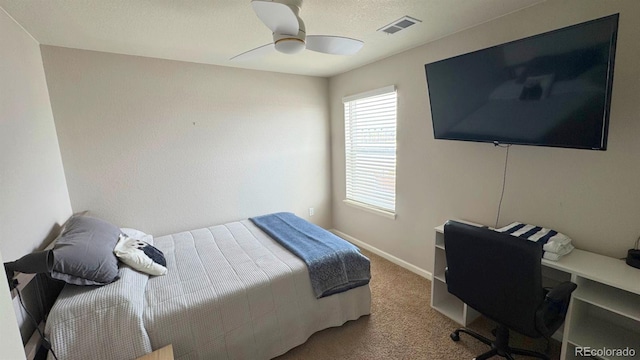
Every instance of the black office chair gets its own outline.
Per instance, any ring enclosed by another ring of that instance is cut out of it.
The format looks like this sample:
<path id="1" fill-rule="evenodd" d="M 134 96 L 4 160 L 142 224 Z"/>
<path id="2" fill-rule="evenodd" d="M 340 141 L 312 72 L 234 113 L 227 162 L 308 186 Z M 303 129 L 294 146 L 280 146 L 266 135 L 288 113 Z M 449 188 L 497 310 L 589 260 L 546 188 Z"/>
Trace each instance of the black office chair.
<path id="1" fill-rule="evenodd" d="M 460 333 L 465 333 L 490 346 L 491 350 L 476 357 L 477 360 L 486 359 L 496 355 L 513 360 L 513 354 L 549 359 L 548 355 L 528 350 L 509 347 L 509 329 L 533 338 L 543 337 L 547 339 L 562 325 L 572 292 L 576 289 L 577 285 L 571 282 L 565 282 L 548 291 L 543 288 L 541 269 L 542 245 L 485 228 L 473 226 L 449 220 L 444 227 L 444 232 L 447 266 L 445 275 L 448 291 L 459 298 L 465 303 L 498 324 L 494 332 L 496 339 L 493 341 L 467 328 L 459 328 L 450 335 L 453 340 L 458 342 Z"/>

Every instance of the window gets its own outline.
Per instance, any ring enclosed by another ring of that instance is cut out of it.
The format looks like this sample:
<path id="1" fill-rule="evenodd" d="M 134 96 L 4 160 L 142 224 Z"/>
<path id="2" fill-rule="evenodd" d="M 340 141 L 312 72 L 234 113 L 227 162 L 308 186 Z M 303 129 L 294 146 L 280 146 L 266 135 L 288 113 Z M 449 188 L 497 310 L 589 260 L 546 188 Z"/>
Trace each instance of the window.
<path id="1" fill-rule="evenodd" d="M 396 129 L 397 99 L 395 86 L 387 87 L 343 98 L 345 117 L 346 180 L 346 198 L 345 203 L 362 207 L 375 212 L 395 218 L 396 176 Z"/>

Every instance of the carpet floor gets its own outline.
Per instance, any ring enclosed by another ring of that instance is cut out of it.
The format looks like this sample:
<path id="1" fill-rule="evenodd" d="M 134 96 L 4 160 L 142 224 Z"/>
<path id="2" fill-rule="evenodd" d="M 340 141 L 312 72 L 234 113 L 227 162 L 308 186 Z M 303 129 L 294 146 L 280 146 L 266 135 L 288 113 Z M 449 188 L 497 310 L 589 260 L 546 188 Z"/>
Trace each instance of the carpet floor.
<path id="1" fill-rule="evenodd" d="M 431 282 L 428 280 L 367 251 L 362 252 L 371 259 L 372 279 L 370 283 L 372 298 L 371 314 L 346 323 L 342 326 L 323 330 L 311 336 L 307 342 L 291 350 L 276 359 L 281 360 L 303 359 L 308 360 L 333 359 L 441 359 L 452 360 L 472 359 L 476 356 L 489 350 L 489 347 L 465 334 L 461 334 L 460 342 L 453 342 L 448 335 L 460 325 L 430 307 Z M 544 352 L 547 344 L 545 339 L 531 339 L 512 332 L 510 345 L 518 347 Z M 495 326 L 490 320 L 480 317 L 468 327 L 492 339 L 491 331 Z M 559 359 L 560 343 L 552 339 L 549 353 L 552 359 Z M 515 359 L 532 359 L 516 355 Z"/>

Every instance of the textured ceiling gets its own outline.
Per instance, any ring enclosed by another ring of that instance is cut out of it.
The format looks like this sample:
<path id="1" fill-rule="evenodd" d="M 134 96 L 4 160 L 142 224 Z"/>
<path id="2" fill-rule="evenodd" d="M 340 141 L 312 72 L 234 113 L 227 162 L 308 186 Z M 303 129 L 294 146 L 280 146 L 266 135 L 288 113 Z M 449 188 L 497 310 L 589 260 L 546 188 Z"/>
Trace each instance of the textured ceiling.
<path id="1" fill-rule="evenodd" d="M 351 56 L 335 56 L 306 51 L 297 55 L 271 54 L 259 59 L 243 62 L 230 62 L 230 57 L 273 41 L 270 33 L 251 9 L 250 0 L 0 0 L 0 6 L 32 35 L 40 44 L 193 62 L 315 76 L 332 76 L 375 61 L 535 4 L 545 0 L 304 0 L 300 14 L 310 35 L 338 35 L 362 40 L 366 43 L 360 52 Z M 394 35 L 387 35 L 376 30 L 405 15 L 417 18 L 422 22 Z"/>

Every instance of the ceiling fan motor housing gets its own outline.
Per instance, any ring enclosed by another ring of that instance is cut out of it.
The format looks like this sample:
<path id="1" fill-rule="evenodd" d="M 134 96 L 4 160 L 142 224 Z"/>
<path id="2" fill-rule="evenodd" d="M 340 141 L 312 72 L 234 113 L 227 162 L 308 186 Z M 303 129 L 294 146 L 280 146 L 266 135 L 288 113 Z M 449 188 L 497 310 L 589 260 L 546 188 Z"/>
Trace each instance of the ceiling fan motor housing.
<path id="1" fill-rule="evenodd" d="M 273 40 L 276 50 L 282 53 L 289 54 L 294 54 L 298 53 L 302 51 L 306 48 L 306 32 L 305 25 L 302 19 L 298 16 L 296 11 L 296 16 L 299 24 L 298 29 L 298 33 L 294 35 L 292 34 L 285 34 L 273 33 Z M 300 9 L 296 8 L 298 10 Z"/>
<path id="2" fill-rule="evenodd" d="M 302 0 L 251 0 L 251 5 L 258 18 L 272 31 L 273 43 L 264 45 L 235 56 L 231 60 L 247 60 L 270 52 L 274 50 L 286 54 L 296 54 L 306 49 L 321 53 L 339 55 L 352 55 L 359 51 L 363 45 L 362 41 L 345 37 L 325 35 L 315 35 L 307 37 L 305 25 L 299 15 Z"/>
<path id="3" fill-rule="evenodd" d="M 303 51 L 306 47 L 305 39 L 306 35 L 304 31 L 300 30 L 297 35 L 293 36 L 292 35 L 278 34 L 274 33 L 273 37 L 275 49 L 282 53 L 289 54 L 295 54 Z"/>

